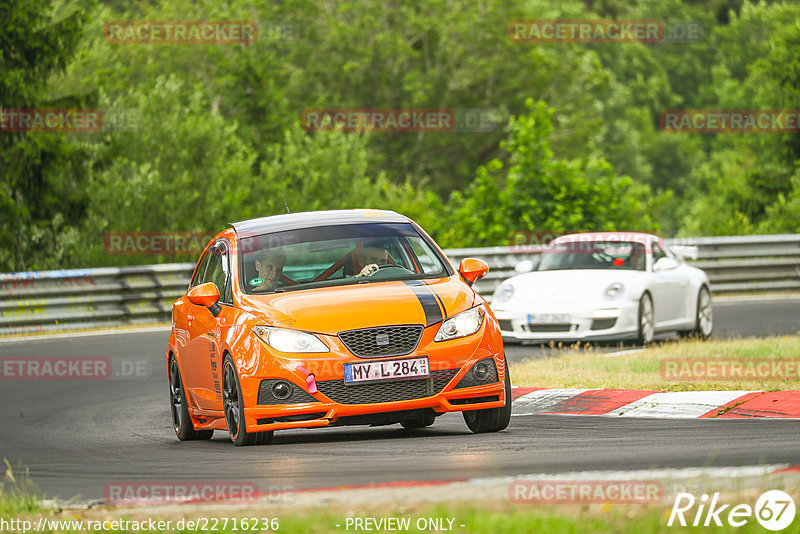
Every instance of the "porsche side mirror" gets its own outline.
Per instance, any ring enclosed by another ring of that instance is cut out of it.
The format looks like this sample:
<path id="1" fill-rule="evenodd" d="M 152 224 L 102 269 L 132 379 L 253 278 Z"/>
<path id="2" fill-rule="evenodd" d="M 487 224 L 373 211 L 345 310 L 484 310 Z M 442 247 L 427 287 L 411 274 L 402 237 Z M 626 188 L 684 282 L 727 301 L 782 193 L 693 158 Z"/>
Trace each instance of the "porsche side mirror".
<path id="1" fill-rule="evenodd" d="M 468 282 L 470 286 L 474 284 L 475 281 L 485 276 L 489 270 L 488 264 L 483 260 L 472 258 L 466 258 L 461 261 L 459 268 L 459 271 L 463 278 Z"/>
<path id="2" fill-rule="evenodd" d="M 662 257 L 655 263 L 653 267 L 653 271 L 661 271 L 670 270 L 674 269 L 678 267 L 680 263 L 676 259 L 668 257 Z"/>
<path id="3" fill-rule="evenodd" d="M 212 282 L 208 282 L 199 285 L 189 290 L 187 294 L 188 300 L 195 305 L 207 307 L 215 317 L 220 313 L 221 308 L 218 302 L 220 295 L 217 286 Z"/>

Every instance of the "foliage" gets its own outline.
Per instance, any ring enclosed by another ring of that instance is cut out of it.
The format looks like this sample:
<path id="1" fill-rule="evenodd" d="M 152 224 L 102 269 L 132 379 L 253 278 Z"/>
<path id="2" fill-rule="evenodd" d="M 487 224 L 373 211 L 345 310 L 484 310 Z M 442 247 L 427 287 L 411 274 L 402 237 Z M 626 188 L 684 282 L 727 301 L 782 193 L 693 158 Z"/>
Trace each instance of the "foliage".
<path id="1" fill-rule="evenodd" d="M 87 201 L 83 185 L 81 148 L 65 140 L 64 134 L 2 131 L 0 135 L 0 270 L 18 270 L 53 267 L 64 258 L 56 245 L 59 235 L 72 229 L 85 211 Z M 37 108 L 63 108 L 85 103 L 88 99 L 65 95 L 58 99 L 48 99 L 47 84 L 52 74 L 64 70 L 80 43 L 82 26 L 92 5 L 66 13 L 57 13 L 47 0 L 5 0 L 0 6 L 0 82 L 0 108 L 10 110 Z"/>
<path id="2" fill-rule="evenodd" d="M 509 245 L 512 231 L 542 231 L 554 233 L 593 229 L 600 230 L 634 229 L 647 231 L 655 229 L 646 209 L 648 187 L 636 184 L 628 176 L 617 176 L 609 163 L 601 158 L 559 159 L 550 148 L 549 139 L 553 129 L 550 117 L 555 111 L 546 107 L 545 103 L 528 100 L 529 113 L 512 119 L 509 124 L 509 138 L 500 145 L 507 154 L 507 162 L 496 159 L 479 168 L 476 179 L 464 195 L 455 194 L 453 201 L 456 226 L 442 238 L 445 244 L 471 243 L 475 245 Z"/>
<path id="3" fill-rule="evenodd" d="M 0 271 L 192 260 L 188 257 L 107 255 L 102 242 L 107 231 L 215 231 L 234 220 L 284 212 L 283 194 L 293 211 L 355 207 L 391 208 L 415 218 L 446 247 L 506 244 L 511 233 L 520 230 L 659 229 L 665 235 L 706 235 L 797 231 L 800 208 L 797 163 L 800 158 L 800 137 L 795 133 L 674 133 L 659 130 L 659 114 L 668 109 L 800 109 L 800 6 L 788 1 L 710 0 L 579 1 L 432 0 L 424 3 L 354 0 L 335 2 L 236 0 L 75 2 L 71 0 L 6 0 L 0 7 L 0 107 L 96 107 L 106 114 L 124 113 L 135 121 L 96 133 L 0 133 Z M 392 108 L 474 110 L 489 111 L 496 124 L 484 131 L 365 133 L 305 132 L 300 126 L 301 111 L 321 108 Z M 652 19 L 701 25 L 701 39 L 670 43 L 519 43 L 509 39 L 508 23 L 515 20 L 591 18 Z M 254 44 L 113 44 L 104 39 L 104 24 L 117 20 L 245 20 L 258 22 L 261 34 Z"/>

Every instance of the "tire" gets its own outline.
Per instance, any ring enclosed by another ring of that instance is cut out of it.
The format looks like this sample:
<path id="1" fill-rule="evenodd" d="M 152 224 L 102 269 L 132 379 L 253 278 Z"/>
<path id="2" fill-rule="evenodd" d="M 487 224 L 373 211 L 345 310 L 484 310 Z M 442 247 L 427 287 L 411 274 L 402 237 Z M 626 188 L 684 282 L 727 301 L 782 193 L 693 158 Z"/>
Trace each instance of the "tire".
<path id="1" fill-rule="evenodd" d="M 462 412 L 465 422 L 470 430 L 474 433 L 478 433 L 497 432 L 505 429 L 509 425 L 511 414 L 511 394 L 510 375 L 506 364 L 506 374 L 504 383 L 506 400 L 505 406 L 497 408 L 492 408 L 480 410 L 471 410 Z"/>
<path id="2" fill-rule="evenodd" d="M 711 293 L 708 287 L 703 285 L 698 292 L 695 319 L 695 324 L 692 330 L 681 332 L 682 337 L 693 337 L 702 340 L 708 340 L 713 331 L 713 311 Z"/>
<path id="3" fill-rule="evenodd" d="M 247 432 L 244 423 L 244 405 L 242 397 L 240 384 L 234 363 L 230 355 L 226 355 L 223 364 L 223 406 L 226 424 L 231 439 L 236 446 L 260 445 L 269 443 L 273 440 L 274 431 L 270 431 L 251 433 Z"/>
<path id="4" fill-rule="evenodd" d="M 431 426 L 435 422 L 436 416 L 432 414 L 428 414 L 416 418 L 405 420 L 400 423 L 403 428 L 408 429 L 418 429 L 427 427 Z"/>
<path id="5" fill-rule="evenodd" d="M 168 369 L 168 376 L 170 387 L 170 409 L 173 427 L 177 436 L 180 441 L 203 440 L 210 439 L 213 435 L 214 430 L 196 430 L 193 425 L 188 409 L 188 399 L 186 395 L 176 358 L 171 356 Z"/>
<path id="6" fill-rule="evenodd" d="M 644 345 L 650 344 L 653 340 L 655 332 L 654 310 L 652 298 L 649 293 L 645 292 L 642 296 L 639 303 L 637 343 Z"/>

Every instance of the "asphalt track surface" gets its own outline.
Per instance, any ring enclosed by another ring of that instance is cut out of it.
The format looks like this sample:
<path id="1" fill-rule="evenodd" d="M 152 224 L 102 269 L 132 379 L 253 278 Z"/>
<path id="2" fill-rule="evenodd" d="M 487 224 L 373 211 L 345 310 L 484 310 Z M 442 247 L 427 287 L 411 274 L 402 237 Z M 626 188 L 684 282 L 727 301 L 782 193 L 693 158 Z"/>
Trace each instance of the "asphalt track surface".
<path id="1" fill-rule="evenodd" d="M 0 343 L 0 356 L 106 356 L 117 365 L 122 361 L 140 362 L 140 376 L 92 381 L 0 380 L 0 457 L 29 468 L 33 480 L 48 497 L 86 501 L 102 498 L 106 483 L 136 481 L 231 481 L 256 483 L 262 491 L 289 490 L 390 482 L 444 480 L 591 470 L 623 470 L 671 467 L 734 466 L 784 463 L 800 465 L 800 420 L 683 420 L 558 416 L 514 416 L 508 429 L 498 434 L 471 435 L 459 414 L 444 414 L 431 428 L 409 432 L 396 425 L 385 427 L 344 427 L 276 432 L 274 444 L 258 447 L 233 447 L 225 432 L 216 432 L 212 441 L 179 443 L 173 434 L 168 409 L 166 376 L 163 353 L 168 335 L 165 330 L 82 336 L 52 337 Z M 796 334 L 800 315 L 800 297 L 721 302 L 714 307 L 719 337 Z M 515 359 L 541 356 L 542 348 L 513 347 Z"/>

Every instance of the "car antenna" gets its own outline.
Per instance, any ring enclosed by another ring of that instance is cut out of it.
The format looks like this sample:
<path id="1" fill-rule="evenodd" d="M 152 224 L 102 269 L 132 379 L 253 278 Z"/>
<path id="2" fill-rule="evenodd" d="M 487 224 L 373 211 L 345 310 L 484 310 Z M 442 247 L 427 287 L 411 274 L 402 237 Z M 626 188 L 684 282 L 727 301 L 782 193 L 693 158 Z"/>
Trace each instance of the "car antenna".
<path id="1" fill-rule="evenodd" d="M 281 188 L 282 193 L 286 209 L 287 213 L 291 213 L 289 209 L 285 194 L 284 190 L 285 189 Z"/>

